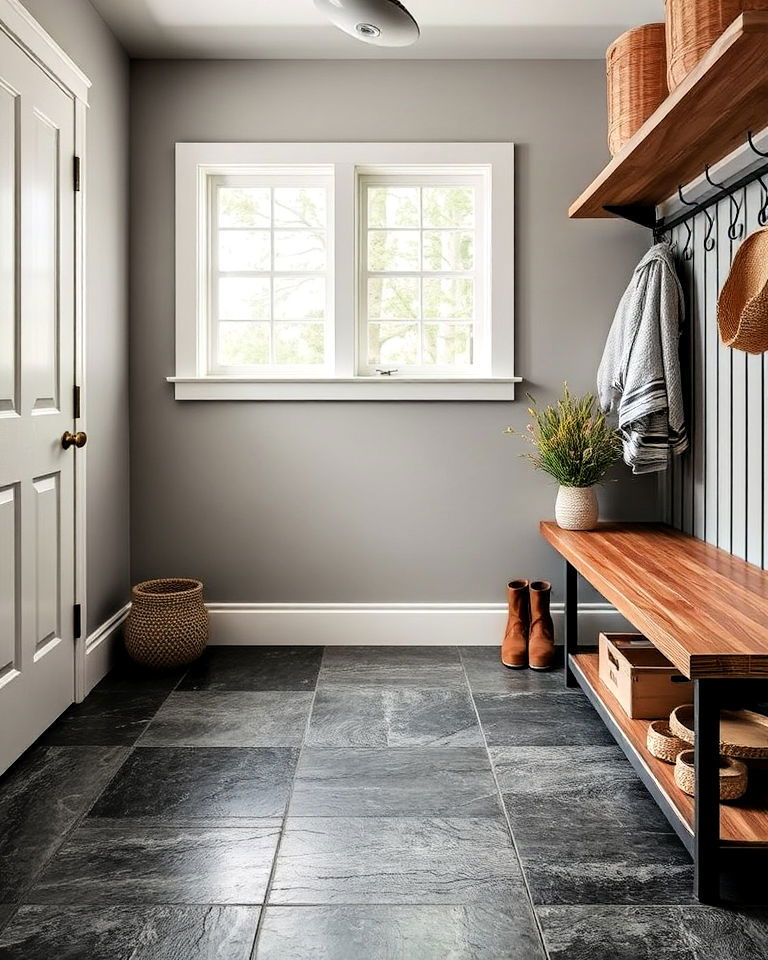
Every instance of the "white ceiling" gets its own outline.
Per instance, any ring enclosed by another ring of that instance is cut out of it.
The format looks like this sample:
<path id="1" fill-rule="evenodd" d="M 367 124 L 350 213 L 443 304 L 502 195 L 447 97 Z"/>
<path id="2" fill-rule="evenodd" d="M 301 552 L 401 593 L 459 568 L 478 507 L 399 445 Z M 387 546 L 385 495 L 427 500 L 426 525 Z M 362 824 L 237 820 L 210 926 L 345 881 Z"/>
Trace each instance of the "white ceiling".
<path id="1" fill-rule="evenodd" d="M 423 31 L 421 38 L 413 47 L 391 49 L 371 47 L 341 33 L 323 19 L 311 0 L 91 0 L 133 57 L 149 58 L 352 59 L 381 57 L 423 59 L 600 58 L 612 40 L 626 29 L 640 23 L 664 19 L 664 0 L 450 0 L 405 0 Z"/>

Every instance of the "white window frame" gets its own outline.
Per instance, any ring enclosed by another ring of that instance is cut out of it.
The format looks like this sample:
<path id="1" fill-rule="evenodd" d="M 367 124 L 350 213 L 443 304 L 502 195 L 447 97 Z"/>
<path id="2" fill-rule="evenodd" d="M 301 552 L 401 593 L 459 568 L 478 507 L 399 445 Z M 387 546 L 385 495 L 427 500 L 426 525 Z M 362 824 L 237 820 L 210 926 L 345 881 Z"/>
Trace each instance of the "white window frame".
<path id="1" fill-rule="evenodd" d="M 176 371 L 169 379 L 179 400 L 514 400 L 514 384 L 522 380 L 514 374 L 514 146 L 510 143 L 176 143 Z M 359 177 L 391 170 L 422 176 L 431 166 L 444 175 L 448 166 L 458 175 L 482 173 L 489 185 L 486 264 L 488 283 L 486 367 L 484 374 L 459 374 L 371 376 L 358 374 L 359 218 Z M 333 329 L 328 339 L 331 348 L 330 363 L 323 371 L 235 375 L 210 374 L 208 361 L 209 195 L 211 177 L 246 176 L 269 168 L 278 173 L 323 177 L 333 172 L 333 223 L 329 225 L 329 237 L 334 237 Z"/>

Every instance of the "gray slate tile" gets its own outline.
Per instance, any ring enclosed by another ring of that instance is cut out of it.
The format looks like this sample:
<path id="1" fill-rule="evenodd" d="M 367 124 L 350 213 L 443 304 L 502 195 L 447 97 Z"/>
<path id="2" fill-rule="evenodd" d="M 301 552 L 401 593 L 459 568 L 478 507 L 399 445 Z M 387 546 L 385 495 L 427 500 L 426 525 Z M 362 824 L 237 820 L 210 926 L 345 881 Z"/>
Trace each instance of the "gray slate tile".
<path id="1" fill-rule="evenodd" d="M 466 689 L 466 680 L 457 649 L 453 647 L 360 647 L 339 646 L 325 648 L 318 683 L 319 687 L 333 686 L 418 688 L 423 689 Z"/>
<path id="2" fill-rule="evenodd" d="M 0 956 L 7 960 L 129 960 L 249 960 L 257 926 L 260 908 L 237 906 L 102 906 L 90 904 L 86 907 L 24 906 L 0 937 Z"/>
<path id="3" fill-rule="evenodd" d="M 183 690 L 264 691 L 287 690 L 308 692 L 314 690 L 324 648 L 316 646 L 214 646 L 208 648 L 201 658 L 190 666 L 178 689 Z"/>
<path id="4" fill-rule="evenodd" d="M 59 852 L 26 897 L 31 904 L 118 904 L 122 903 L 231 904 L 260 904 L 263 900 L 280 831 L 280 820 L 265 820 L 246 829 L 150 827 L 127 821 L 106 826 L 90 821 L 78 829 Z"/>
<path id="5" fill-rule="evenodd" d="M 441 818 L 289 818 L 280 848 L 269 900 L 270 904 L 337 904 L 341 903 L 438 904 L 495 903 L 526 898 L 522 878 L 505 822 L 500 819 Z"/>
<path id="6" fill-rule="evenodd" d="M 129 658 L 126 652 L 123 650 L 118 652 L 115 664 L 109 672 L 94 689 L 92 693 L 124 693 L 137 695 L 152 694 L 169 694 L 176 686 L 188 670 L 186 666 L 170 670 L 154 670 L 139 664 Z"/>
<path id="7" fill-rule="evenodd" d="M 0 931 L 1 931 L 16 909 L 16 905 L 12 904 L 0 904 Z"/>
<path id="8" fill-rule="evenodd" d="M 312 694 L 295 692 L 252 692 L 184 691 L 171 694 L 148 728 L 141 742 L 142 746 L 192 746 L 225 747 L 298 746 L 302 742 L 312 701 Z"/>
<path id="9" fill-rule="evenodd" d="M 466 905 L 271 907 L 267 906 L 254 960 L 544 960 L 544 955 L 533 919 L 525 901 L 514 904 Z"/>
<path id="10" fill-rule="evenodd" d="M 93 691 L 83 703 L 71 705 L 59 719 L 38 739 L 38 744 L 62 746 L 131 746 L 138 740 L 166 697 L 166 693 L 158 691 L 141 692 L 116 696 L 113 691 Z"/>
<path id="11" fill-rule="evenodd" d="M 87 810 L 103 788 L 116 772 L 128 753 L 127 749 L 116 747 L 33 747 L 22 756 L 0 781 L 0 901 L 17 902 L 22 891 L 56 850 L 65 834 Z"/>
<path id="12" fill-rule="evenodd" d="M 417 689 L 360 689 L 320 686 L 317 691 L 306 743 L 313 746 L 364 747 L 449 745 L 456 746 L 483 746 L 483 739 L 469 694 L 459 690 Z"/>
<path id="13" fill-rule="evenodd" d="M 279 748 L 139 747 L 131 755 L 99 799 L 91 813 L 91 817 L 172 820 L 196 818 L 216 819 L 234 817 L 279 817 L 284 813 L 298 756 L 298 748 Z"/>
<path id="14" fill-rule="evenodd" d="M 460 655 L 472 693 L 512 693 L 554 690 L 562 690 L 564 686 L 564 676 L 562 666 L 562 650 L 558 649 L 553 668 L 548 671 L 536 671 L 528 669 L 509 669 L 500 662 L 500 646 L 473 646 L 459 648 Z"/>
<path id="15" fill-rule="evenodd" d="M 603 745 L 614 744 L 614 740 L 584 695 L 579 691 L 524 692 L 513 694 L 478 693 L 474 696 L 481 724 L 489 746 Z"/>
<path id="16" fill-rule="evenodd" d="M 381 749 L 305 748 L 302 753 L 291 800 L 290 812 L 291 816 L 449 816 L 470 817 L 499 816 L 500 810 L 496 786 L 486 752 L 483 748 L 461 747 L 398 747 Z"/>

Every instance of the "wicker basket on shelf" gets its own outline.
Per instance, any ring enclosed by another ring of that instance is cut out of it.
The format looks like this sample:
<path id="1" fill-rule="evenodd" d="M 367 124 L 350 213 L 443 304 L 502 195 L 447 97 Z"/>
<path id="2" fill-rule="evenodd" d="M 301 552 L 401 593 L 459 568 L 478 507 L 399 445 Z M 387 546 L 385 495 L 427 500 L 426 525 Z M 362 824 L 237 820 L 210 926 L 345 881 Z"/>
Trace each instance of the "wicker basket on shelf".
<path id="1" fill-rule="evenodd" d="M 632 29 L 621 35 L 608 49 L 606 56 L 608 103 L 608 144 L 611 154 L 615 155 L 658 107 L 667 96 L 665 24 L 661 23 L 650 23 Z"/>
<path id="2" fill-rule="evenodd" d="M 133 659 L 146 666 L 158 669 L 168 669 L 190 663 L 202 654 L 208 642 L 209 620 L 203 601 L 203 583 L 197 580 L 176 578 L 150 580 L 138 584 L 132 588 L 132 604 L 124 634 L 126 650 Z"/>
<path id="3" fill-rule="evenodd" d="M 721 802 L 726 802 L 738 800 L 745 794 L 748 786 L 748 771 L 745 763 L 730 757 L 720 757 L 719 764 L 719 795 Z M 691 796 L 695 796 L 695 781 L 694 750 L 686 750 L 677 755 L 674 775 L 676 784 L 682 791 Z"/>

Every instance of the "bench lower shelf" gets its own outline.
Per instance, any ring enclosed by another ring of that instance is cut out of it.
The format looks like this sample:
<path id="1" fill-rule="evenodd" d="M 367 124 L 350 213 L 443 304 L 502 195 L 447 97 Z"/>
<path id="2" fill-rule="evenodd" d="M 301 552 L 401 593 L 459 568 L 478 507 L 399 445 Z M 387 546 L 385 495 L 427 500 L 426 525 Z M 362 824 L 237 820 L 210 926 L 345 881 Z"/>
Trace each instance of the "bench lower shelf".
<path id="1" fill-rule="evenodd" d="M 616 699 L 599 678 L 598 653 L 591 650 L 570 656 L 571 669 L 578 682 L 663 811 L 689 851 L 693 848 L 694 799 L 683 793 L 677 786 L 674 779 L 674 767 L 652 756 L 646 749 L 647 731 L 650 721 L 628 718 Z M 721 844 L 725 847 L 759 846 L 768 845 L 768 793 L 764 787 L 764 777 L 758 777 L 756 782 L 752 782 L 745 798 L 734 804 L 720 804 Z"/>

